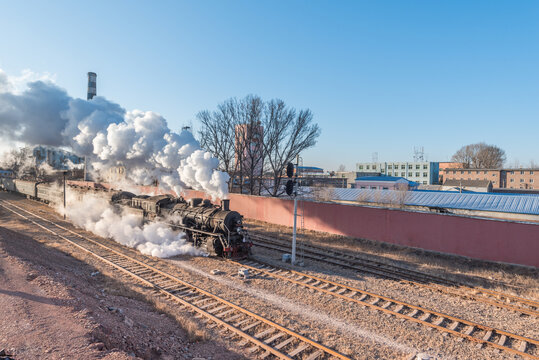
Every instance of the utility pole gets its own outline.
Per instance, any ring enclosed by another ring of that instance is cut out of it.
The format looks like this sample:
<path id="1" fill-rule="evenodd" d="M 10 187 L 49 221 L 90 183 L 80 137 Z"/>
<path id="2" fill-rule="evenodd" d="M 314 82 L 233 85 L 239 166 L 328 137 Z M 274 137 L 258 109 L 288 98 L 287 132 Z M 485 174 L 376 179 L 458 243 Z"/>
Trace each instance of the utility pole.
<path id="1" fill-rule="evenodd" d="M 64 221 L 66 218 L 66 177 L 67 171 L 63 171 L 63 209 L 64 207 L 63 215 Z"/>
<path id="2" fill-rule="evenodd" d="M 299 168 L 299 155 L 298 153 L 295 171 L 295 181 L 294 181 L 296 186 L 294 188 L 294 211 L 293 230 L 292 249 L 291 260 L 291 264 L 294 265 L 296 264 L 296 241 L 297 219 L 297 180 Z"/>

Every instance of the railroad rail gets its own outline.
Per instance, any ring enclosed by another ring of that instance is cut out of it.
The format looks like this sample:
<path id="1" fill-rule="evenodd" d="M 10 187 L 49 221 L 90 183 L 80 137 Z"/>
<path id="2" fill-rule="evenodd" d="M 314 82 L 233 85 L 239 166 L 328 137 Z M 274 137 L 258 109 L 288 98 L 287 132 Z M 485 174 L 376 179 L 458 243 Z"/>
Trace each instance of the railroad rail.
<path id="1" fill-rule="evenodd" d="M 0 200 L 0 206 L 32 223 L 42 229 L 57 236 L 77 248 L 91 255 L 115 269 L 124 273 L 152 288 L 158 293 L 178 303 L 195 314 L 199 317 L 206 319 L 209 328 L 220 327 L 231 336 L 237 336 L 241 338 L 239 345 L 243 347 L 251 345 L 246 351 L 262 359 L 268 358 L 287 359 L 348 359 L 350 358 L 332 349 L 244 308 L 152 266 L 144 262 L 131 257 L 98 241 L 87 237 L 4 200 Z M 55 230 L 51 229 L 48 224 L 55 226 Z"/>
<path id="2" fill-rule="evenodd" d="M 501 308 L 532 316 L 539 317 L 539 301 L 532 300 L 498 291 L 475 287 L 470 287 L 464 284 L 421 272 L 380 262 L 318 246 L 302 243 L 301 248 L 302 257 L 358 271 L 370 273 L 379 276 L 399 281 L 464 298 L 468 298 Z M 254 245 L 281 252 L 290 252 L 290 242 L 276 239 L 249 232 Z"/>
<path id="3" fill-rule="evenodd" d="M 466 339 L 477 344 L 478 347 L 489 346 L 513 354 L 532 359 L 539 359 L 539 340 L 536 340 L 497 329 L 421 307 L 349 286 L 333 281 L 301 272 L 268 264 L 257 260 L 250 259 L 242 261 L 227 260 L 249 270 L 253 274 L 286 281 L 322 293 L 331 295 L 337 298 L 379 311 L 391 316 L 417 323 L 432 329 L 436 329 L 445 334 L 453 335 L 460 339 Z"/>

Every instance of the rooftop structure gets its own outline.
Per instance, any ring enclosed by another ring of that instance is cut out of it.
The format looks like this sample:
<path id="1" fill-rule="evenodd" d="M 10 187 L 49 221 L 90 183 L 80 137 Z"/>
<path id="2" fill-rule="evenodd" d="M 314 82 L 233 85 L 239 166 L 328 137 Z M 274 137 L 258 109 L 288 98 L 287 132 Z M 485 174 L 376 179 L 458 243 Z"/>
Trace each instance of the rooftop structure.
<path id="1" fill-rule="evenodd" d="M 405 189 L 407 190 L 416 188 L 418 184 L 401 177 L 385 176 L 365 176 L 356 178 L 356 188 L 359 189 L 386 190 L 400 190 Z"/>
<path id="2" fill-rule="evenodd" d="M 87 100 L 89 100 L 93 99 L 94 96 L 96 96 L 96 82 L 97 74 L 93 72 L 88 72 L 88 83 L 87 96 Z"/>

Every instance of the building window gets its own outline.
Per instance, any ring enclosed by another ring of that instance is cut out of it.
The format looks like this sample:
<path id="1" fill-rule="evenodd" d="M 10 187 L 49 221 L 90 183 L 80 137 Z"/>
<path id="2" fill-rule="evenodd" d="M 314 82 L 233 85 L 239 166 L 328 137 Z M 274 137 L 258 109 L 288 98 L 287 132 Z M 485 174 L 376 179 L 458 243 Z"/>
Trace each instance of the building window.
<path id="1" fill-rule="evenodd" d="M 524 181 L 524 179 L 520 179 L 520 182 L 523 183 Z"/>
<path id="2" fill-rule="evenodd" d="M 418 163 L 416 166 L 416 170 L 419 170 L 420 169 L 420 165 Z"/>
<path id="3" fill-rule="evenodd" d="M 424 164 L 426 165 L 423 165 L 423 169 L 428 169 L 428 165 Z"/>
<path id="4" fill-rule="evenodd" d="M 530 171 L 530 175 L 533 175 L 534 173 L 534 171 Z"/>
<path id="5" fill-rule="evenodd" d="M 366 165 L 366 169 L 370 169 L 370 165 Z"/>
<path id="6" fill-rule="evenodd" d="M 388 176 L 392 176 L 392 172 L 388 172 Z"/>
<path id="7" fill-rule="evenodd" d="M 412 170 L 410 169 L 412 169 L 412 165 L 408 165 L 408 169 Z"/>
<path id="8" fill-rule="evenodd" d="M 366 187 L 365 186 L 361 186 L 361 189 L 365 189 Z"/>
<path id="9" fill-rule="evenodd" d="M 363 165 L 359 165 L 359 169 L 363 169 Z"/>
<path id="10" fill-rule="evenodd" d="M 415 175 L 417 177 L 421 176 L 420 175 L 420 172 L 416 172 Z"/>
<path id="11" fill-rule="evenodd" d="M 408 172 L 408 177 L 412 177 L 412 175 L 413 177 L 412 172 Z"/>
<path id="12" fill-rule="evenodd" d="M 468 174 L 471 174 L 471 171 L 468 171 Z"/>
<path id="13" fill-rule="evenodd" d="M 401 176 L 404 177 L 405 176 L 405 172 L 401 172 Z"/>
<path id="14" fill-rule="evenodd" d="M 388 187 L 383 187 L 383 190 L 388 190 Z"/>
<path id="15" fill-rule="evenodd" d="M 378 165 L 373 165 L 372 168 L 374 170 L 376 170 L 377 166 Z"/>
<path id="16" fill-rule="evenodd" d="M 388 165 L 388 169 L 392 169 L 392 165 Z"/>
<path id="17" fill-rule="evenodd" d="M 523 175 L 524 175 L 524 171 L 520 171 L 520 174 Z"/>
<path id="18" fill-rule="evenodd" d="M 405 165 L 401 165 L 401 170 L 405 169 Z"/>
<path id="19" fill-rule="evenodd" d="M 371 186 L 370 189 L 377 189 L 377 187 L 375 186 Z"/>
<path id="20" fill-rule="evenodd" d="M 385 173 L 385 169 L 381 169 L 381 173 Z"/>
<path id="21" fill-rule="evenodd" d="M 464 174 L 464 171 L 459 172 L 462 174 Z"/>
<path id="22" fill-rule="evenodd" d="M 428 176 L 428 172 L 423 172 L 423 177 L 427 177 Z"/>
<path id="23" fill-rule="evenodd" d="M 496 174 L 492 174 L 492 176 L 496 176 Z"/>
<path id="24" fill-rule="evenodd" d="M 513 175 L 514 175 L 514 171 L 511 171 L 510 174 Z"/>
<path id="25" fill-rule="evenodd" d="M 514 182 L 514 179 L 512 178 L 511 177 L 510 182 Z"/>
<path id="26" fill-rule="evenodd" d="M 496 181 L 491 182 L 494 184 L 496 184 Z"/>
<path id="27" fill-rule="evenodd" d="M 426 185 L 427 183 L 427 181 L 423 181 L 423 184 Z"/>
<path id="28" fill-rule="evenodd" d="M 534 181 L 534 179 L 530 179 L 530 181 L 528 182 L 533 183 Z"/>
<path id="29" fill-rule="evenodd" d="M 484 174 L 487 174 L 489 172 L 485 171 L 484 170 Z"/>
<path id="30" fill-rule="evenodd" d="M 452 171 L 453 174 L 457 174 L 456 173 L 455 169 L 454 171 Z"/>

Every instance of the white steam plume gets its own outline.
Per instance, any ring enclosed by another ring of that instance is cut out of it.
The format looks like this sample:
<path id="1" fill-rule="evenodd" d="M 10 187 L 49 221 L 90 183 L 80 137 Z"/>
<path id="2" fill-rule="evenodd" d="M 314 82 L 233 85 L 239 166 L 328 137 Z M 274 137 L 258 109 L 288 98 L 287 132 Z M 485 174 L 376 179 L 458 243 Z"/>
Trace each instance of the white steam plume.
<path id="1" fill-rule="evenodd" d="M 122 244 L 136 249 L 144 254 L 163 258 L 181 254 L 196 255 L 206 255 L 199 250 L 186 241 L 185 234 L 181 232 L 174 232 L 167 224 L 158 221 L 143 225 L 139 216 L 118 210 L 104 198 L 94 194 L 85 193 L 81 199 L 68 192 L 66 215 L 75 224 L 100 236 L 113 239 Z M 58 205 L 56 211 L 63 213 L 63 206 Z"/>
<path id="2" fill-rule="evenodd" d="M 229 178 L 228 174 L 217 171 L 218 161 L 202 149 L 189 130 L 176 133 L 170 130 L 165 119 L 155 112 L 138 110 L 126 111 L 119 105 L 99 96 L 90 101 L 72 98 L 62 89 L 49 81 L 41 81 L 29 82 L 26 89 L 21 92 L 15 90 L 14 81 L 0 70 L 0 138 L 31 145 L 67 146 L 79 156 L 86 156 L 92 166 L 92 170 L 102 176 L 111 168 L 117 166 L 125 166 L 127 179 L 132 183 L 147 185 L 157 179 L 163 190 L 173 190 L 178 194 L 186 186 L 205 191 L 213 197 L 227 198 L 228 194 L 227 182 Z"/>

